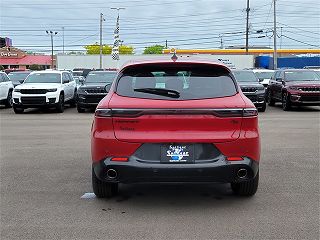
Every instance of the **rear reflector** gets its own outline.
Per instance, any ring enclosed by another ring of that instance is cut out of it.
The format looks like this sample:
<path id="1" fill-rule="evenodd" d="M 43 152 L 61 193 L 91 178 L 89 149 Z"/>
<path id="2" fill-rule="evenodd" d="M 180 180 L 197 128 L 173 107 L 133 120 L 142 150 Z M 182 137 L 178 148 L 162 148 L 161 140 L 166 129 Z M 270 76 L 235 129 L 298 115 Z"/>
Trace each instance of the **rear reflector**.
<path id="1" fill-rule="evenodd" d="M 227 160 L 230 161 L 240 161 L 244 159 L 241 157 L 227 157 Z"/>
<path id="2" fill-rule="evenodd" d="M 112 161 L 126 162 L 128 161 L 128 158 L 126 157 L 115 157 L 110 160 Z"/>

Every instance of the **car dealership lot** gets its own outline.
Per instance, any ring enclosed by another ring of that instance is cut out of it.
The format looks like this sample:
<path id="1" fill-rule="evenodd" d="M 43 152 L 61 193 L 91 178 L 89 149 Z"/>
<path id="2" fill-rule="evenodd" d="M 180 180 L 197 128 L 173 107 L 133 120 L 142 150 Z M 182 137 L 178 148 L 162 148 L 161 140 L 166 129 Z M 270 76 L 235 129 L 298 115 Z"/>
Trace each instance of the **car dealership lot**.
<path id="1" fill-rule="evenodd" d="M 0 239 L 154 239 L 211 239 L 215 238 L 226 239 L 273 239 L 278 238 L 317 239 L 319 235 L 319 171 L 320 107 L 307 107 L 284 113 L 280 106 L 266 108 L 266 113 L 259 113 L 262 144 L 262 153 L 260 169 L 260 182 L 257 194 L 251 198 L 243 198 L 232 195 L 231 189 L 220 184 L 145 184 L 125 185 L 120 187 L 120 195 L 112 199 L 102 200 L 93 198 L 85 199 L 80 198 L 83 194 L 92 192 L 91 184 L 90 133 L 92 113 L 78 114 L 74 108 L 67 108 L 63 114 L 58 114 L 52 111 L 27 110 L 25 114 L 15 115 L 11 109 L 0 109 L 1 153 L 0 171 L 1 231 Z"/>

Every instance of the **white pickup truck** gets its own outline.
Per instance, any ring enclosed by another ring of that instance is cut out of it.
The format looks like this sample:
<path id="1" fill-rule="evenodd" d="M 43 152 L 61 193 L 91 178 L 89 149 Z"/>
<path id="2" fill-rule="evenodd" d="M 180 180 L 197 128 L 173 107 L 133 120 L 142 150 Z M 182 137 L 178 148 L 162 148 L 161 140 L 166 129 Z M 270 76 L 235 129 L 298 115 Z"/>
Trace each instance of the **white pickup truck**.
<path id="1" fill-rule="evenodd" d="M 2 104 L 6 106 L 7 107 L 11 107 L 12 105 L 12 92 L 14 88 L 14 87 L 11 81 L 5 72 L 0 72 L 0 104 Z"/>
<path id="2" fill-rule="evenodd" d="M 67 101 L 74 107 L 76 103 L 76 83 L 71 73 L 67 71 L 56 71 L 52 70 L 50 71 L 38 71 L 30 73 L 30 74 L 21 85 L 19 85 L 14 89 L 12 99 L 13 97 L 13 109 L 15 113 L 21 113 L 27 108 L 56 108 L 57 112 L 64 112 L 64 105 Z"/>

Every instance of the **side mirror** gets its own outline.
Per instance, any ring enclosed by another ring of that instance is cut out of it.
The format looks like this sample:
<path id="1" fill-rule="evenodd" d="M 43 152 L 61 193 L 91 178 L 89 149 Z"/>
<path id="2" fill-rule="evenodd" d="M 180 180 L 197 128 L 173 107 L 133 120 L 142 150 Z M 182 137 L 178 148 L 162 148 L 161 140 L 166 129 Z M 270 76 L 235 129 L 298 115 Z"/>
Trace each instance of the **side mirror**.
<path id="1" fill-rule="evenodd" d="M 79 81 L 80 84 L 84 84 L 85 80 L 85 79 L 80 78 Z"/>
<path id="2" fill-rule="evenodd" d="M 108 84 L 104 87 L 105 91 L 105 92 L 109 92 L 110 88 L 111 88 L 111 84 Z"/>
<path id="3" fill-rule="evenodd" d="M 69 83 L 69 80 L 65 80 L 67 79 L 63 80 L 63 84 Z"/>
<path id="4" fill-rule="evenodd" d="M 262 82 L 263 82 L 264 79 L 259 79 L 260 84 Z"/>
<path id="5" fill-rule="evenodd" d="M 278 82 L 282 82 L 283 79 L 281 78 L 276 78 L 277 83 Z"/>

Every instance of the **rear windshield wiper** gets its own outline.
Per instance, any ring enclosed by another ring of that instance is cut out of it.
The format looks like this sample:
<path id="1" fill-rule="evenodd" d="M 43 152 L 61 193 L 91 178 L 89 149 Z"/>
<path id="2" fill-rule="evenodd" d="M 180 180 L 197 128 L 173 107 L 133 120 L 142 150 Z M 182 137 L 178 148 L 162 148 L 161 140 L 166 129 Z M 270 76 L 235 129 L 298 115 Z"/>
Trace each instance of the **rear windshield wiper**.
<path id="1" fill-rule="evenodd" d="M 180 93 L 177 91 L 168 89 L 160 88 L 137 88 L 139 89 L 134 89 L 135 92 L 139 92 L 153 94 L 167 97 L 174 98 L 178 98 L 180 97 Z"/>

